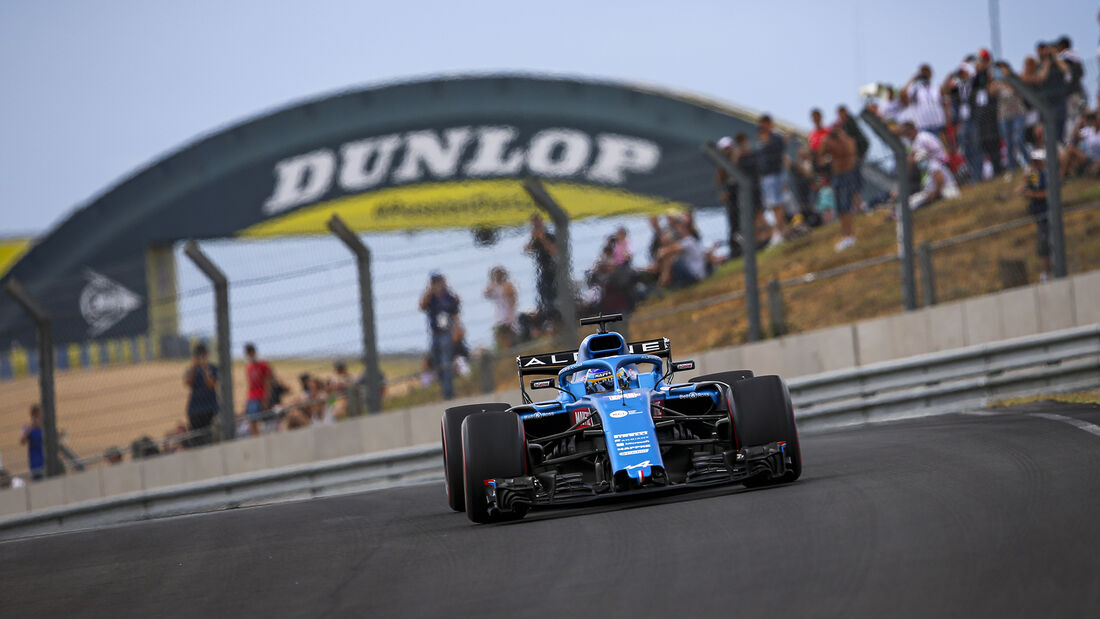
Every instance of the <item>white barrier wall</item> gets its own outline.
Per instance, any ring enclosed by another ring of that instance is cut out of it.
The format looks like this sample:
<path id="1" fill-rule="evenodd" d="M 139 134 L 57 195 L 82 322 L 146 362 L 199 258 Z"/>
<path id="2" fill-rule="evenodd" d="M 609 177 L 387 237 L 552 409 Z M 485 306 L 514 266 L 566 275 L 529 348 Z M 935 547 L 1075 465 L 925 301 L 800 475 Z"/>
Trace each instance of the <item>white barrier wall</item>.
<path id="1" fill-rule="evenodd" d="M 1100 323 L 1100 270 L 1054 282 L 1019 288 L 957 302 L 741 346 L 711 350 L 695 355 L 696 371 L 676 374 L 678 379 L 733 369 L 752 369 L 758 374 L 774 373 L 789 378 L 849 368 L 855 366 L 1072 327 Z M 224 476 L 439 441 L 442 402 L 423 406 L 343 421 L 338 424 L 315 426 L 96 469 L 0 492 L 0 516 Z M 449 406 L 492 401 L 519 403 L 518 389 L 484 396 L 456 399 Z"/>

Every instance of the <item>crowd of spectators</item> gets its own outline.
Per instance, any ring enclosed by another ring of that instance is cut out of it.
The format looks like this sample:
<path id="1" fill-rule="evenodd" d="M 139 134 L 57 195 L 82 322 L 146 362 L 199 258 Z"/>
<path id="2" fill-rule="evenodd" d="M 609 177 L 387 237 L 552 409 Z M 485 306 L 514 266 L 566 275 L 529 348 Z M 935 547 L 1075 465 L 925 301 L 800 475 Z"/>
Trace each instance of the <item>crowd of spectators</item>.
<path id="1" fill-rule="evenodd" d="M 812 128 L 806 145 L 788 145 L 788 139 L 776 131 L 771 116 L 764 113 L 758 120 L 758 132 L 754 143 L 745 133 L 723 137 L 716 142 L 720 151 L 752 185 L 749 190 L 753 207 L 753 231 L 741 231 L 740 210 L 740 186 L 721 165 L 716 169 L 715 182 L 719 189 L 719 198 L 726 205 L 729 228 L 727 243 L 732 257 L 741 255 L 743 235 L 751 235 L 750 245 L 757 249 L 781 244 L 785 239 L 803 235 L 811 228 L 840 218 L 842 236 L 835 246 L 839 252 L 855 245 L 852 212 L 862 210 L 862 179 L 860 167 L 871 143 L 845 106 L 838 106 L 836 121 L 825 126 L 823 113 L 817 108 L 811 111 Z M 796 148 L 794 160 L 790 157 L 791 147 Z"/>
<path id="2" fill-rule="evenodd" d="M 718 253 L 718 246 L 704 249 L 701 234 L 691 211 L 671 210 L 664 215 L 650 217 L 651 236 L 646 265 L 636 264 L 629 231 L 620 226 L 602 242 L 598 256 L 577 287 L 576 306 L 581 314 L 610 313 L 630 313 L 644 298 L 663 290 L 681 288 L 699 282 L 712 272 L 715 265 L 728 257 Z M 533 308 L 521 311 L 517 286 L 504 266 L 495 266 L 490 269 L 483 295 L 493 306 L 493 339 L 498 351 L 506 351 L 557 330 L 560 317 L 558 309 L 558 245 L 554 234 L 539 215 L 531 217 L 529 238 L 524 251 L 534 260 L 536 301 Z M 429 352 L 425 358 L 422 385 L 439 384 L 445 398 L 453 398 L 455 375 L 470 375 L 469 352 L 462 325 L 460 297 L 448 286 L 442 272 L 432 272 L 419 307 L 426 314 Z"/>
<path id="3" fill-rule="evenodd" d="M 1010 66 L 996 63 L 987 49 L 966 56 L 938 82 L 931 66 L 923 63 L 901 88 L 876 83 L 860 90 L 869 110 L 881 117 L 909 149 L 910 207 L 915 209 L 939 200 L 958 197 L 960 185 L 997 177 L 1009 181 L 1022 169 L 1026 174 L 1016 192 L 1029 198 L 1029 211 L 1045 219 L 1045 175 L 1035 161 L 1042 157 L 1043 133 L 1037 110 L 1004 78 Z M 810 110 L 811 129 L 806 144 L 787 145 L 783 136 L 776 133 L 770 115 L 761 115 L 754 142 L 744 133 L 719 139 L 716 146 L 751 183 L 755 230 L 741 231 L 739 216 L 739 185 L 719 165 L 715 178 L 721 200 L 727 207 L 731 256 L 740 252 L 742 234 L 752 234 L 751 244 L 758 249 L 807 232 L 810 228 L 839 219 L 841 232 L 834 249 L 843 252 L 857 243 L 853 216 L 876 205 L 893 203 L 894 194 L 877 195 L 865 205 L 862 168 L 870 148 L 869 140 L 846 106 L 837 106 L 834 119 L 828 122 L 820 108 Z M 1100 115 L 1088 108 L 1083 83 L 1084 67 L 1067 36 L 1052 42 L 1040 42 L 1022 64 L 1018 76 L 1048 103 L 1057 117 L 1060 176 L 1100 175 Z M 1049 247 L 1041 240 L 1038 249 L 1044 263 L 1044 275 L 1049 269 Z"/>
<path id="4" fill-rule="evenodd" d="M 936 87 L 931 66 L 922 65 L 915 76 L 901 89 L 879 86 L 880 99 L 868 106 L 892 126 L 910 148 L 909 169 L 912 181 L 919 189 L 910 198 L 910 208 L 918 208 L 936 200 L 958 196 L 958 185 L 1001 176 L 1010 182 L 1020 170 L 1024 171 L 1015 192 L 1028 200 L 1028 212 L 1036 218 L 1036 250 L 1042 264 L 1041 282 L 1050 274 L 1050 249 L 1046 216 L 1046 157 L 1044 131 L 1038 110 L 1005 77 L 1012 68 L 1006 63 L 996 63 L 989 51 L 982 49 L 968 55 Z M 1097 176 L 1100 171 L 1100 127 L 1095 110 L 1089 110 L 1083 82 L 1084 66 L 1069 37 L 1063 36 L 1054 41 L 1036 43 L 1035 53 L 1024 58 L 1018 73 L 1021 82 L 1032 89 L 1054 113 L 1058 147 L 1058 169 L 1061 180 L 1078 175 Z"/>

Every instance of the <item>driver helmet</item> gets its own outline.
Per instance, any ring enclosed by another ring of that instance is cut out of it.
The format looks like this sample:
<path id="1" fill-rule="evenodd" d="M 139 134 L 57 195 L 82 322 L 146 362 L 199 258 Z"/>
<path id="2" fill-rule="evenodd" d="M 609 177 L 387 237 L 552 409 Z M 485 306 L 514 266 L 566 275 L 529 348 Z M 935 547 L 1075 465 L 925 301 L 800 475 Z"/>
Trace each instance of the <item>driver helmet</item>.
<path id="1" fill-rule="evenodd" d="M 613 375 L 609 369 L 594 368 L 587 371 L 585 379 L 585 389 L 587 394 L 599 393 L 613 391 L 615 387 L 615 383 Z"/>

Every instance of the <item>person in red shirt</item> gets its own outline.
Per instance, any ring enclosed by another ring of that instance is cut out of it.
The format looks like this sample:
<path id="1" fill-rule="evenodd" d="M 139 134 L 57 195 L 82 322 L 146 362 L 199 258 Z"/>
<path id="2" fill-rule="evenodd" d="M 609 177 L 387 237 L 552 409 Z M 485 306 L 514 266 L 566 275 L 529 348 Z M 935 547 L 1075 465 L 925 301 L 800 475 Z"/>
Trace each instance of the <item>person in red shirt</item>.
<path id="1" fill-rule="evenodd" d="M 247 343 L 244 350 L 248 361 L 245 371 L 248 387 L 246 407 L 245 411 L 251 434 L 255 436 L 259 434 L 259 424 L 263 412 L 269 408 L 272 403 L 271 398 L 274 381 L 272 372 L 268 362 L 258 359 L 255 344 Z"/>
<path id="2" fill-rule="evenodd" d="M 814 128 L 810 133 L 808 139 L 808 144 L 811 152 L 814 156 L 815 164 L 820 164 L 820 156 L 822 151 L 823 143 L 829 132 L 829 129 L 823 126 L 823 117 L 820 109 L 814 108 L 810 113 Z"/>

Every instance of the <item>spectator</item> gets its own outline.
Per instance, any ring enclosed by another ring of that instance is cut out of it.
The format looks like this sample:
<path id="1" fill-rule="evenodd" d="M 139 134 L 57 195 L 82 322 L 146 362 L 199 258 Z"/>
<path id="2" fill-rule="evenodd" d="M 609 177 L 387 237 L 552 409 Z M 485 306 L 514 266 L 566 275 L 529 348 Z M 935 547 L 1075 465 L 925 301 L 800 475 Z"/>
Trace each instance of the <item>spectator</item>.
<path id="1" fill-rule="evenodd" d="M 123 456 L 118 447 L 110 446 L 104 453 L 104 460 L 111 465 L 120 464 L 123 460 Z"/>
<path id="2" fill-rule="evenodd" d="M 493 331 L 497 349 L 502 351 L 510 348 L 515 345 L 517 310 L 517 290 L 509 278 L 508 272 L 501 266 L 495 266 L 490 272 L 489 281 L 483 295 L 492 302 L 494 309 L 494 318 Z"/>
<path id="3" fill-rule="evenodd" d="M 186 425 L 179 421 L 173 429 L 166 432 L 163 444 L 163 453 L 173 453 L 181 450 L 185 447 L 183 443 L 186 438 L 188 430 Z"/>
<path id="4" fill-rule="evenodd" d="M 311 377 L 309 380 L 309 389 L 307 393 L 303 395 L 303 401 L 307 403 L 311 418 L 316 422 L 330 422 L 335 419 L 325 414 L 331 414 L 331 408 L 327 406 L 328 394 L 325 384 L 319 377 Z"/>
<path id="5" fill-rule="evenodd" d="M 460 304 L 460 298 L 449 289 L 442 274 L 438 272 L 432 272 L 428 286 L 420 300 L 420 309 L 426 313 L 430 338 L 430 360 L 441 386 L 444 399 L 452 399 L 454 395 L 453 380 L 453 366 L 456 325 Z M 532 218 L 532 239 L 529 248 L 536 246 L 540 248 L 532 251 L 545 253 L 551 260 L 556 249 L 553 240 L 541 225 L 541 219 L 536 216 Z M 541 274 L 539 278 L 541 288 L 544 283 Z M 541 264 L 541 260 L 536 256 L 536 261 Z M 542 288 L 540 295 L 546 290 Z"/>
<path id="6" fill-rule="evenodd" d="M 1039 63 L 1036 57 L 1031 55 L 1024 57 L 1023 68 L 1019 74 L 1021 80 L 1026 84 L 1037 90 L 1041 88 L 1041 81 L 1039 75 Z M 1025 114 L 1025 128 L 1033 126 L 1039 123 L 1040 119 L 1038 111 L 1032 107 L 1025 99 L 1024 103 L 1028 113 Z M 1024 152 L 1024 158 L 1030 161 L 1030 151 Z"/>
<path id="7" fill-rule="evenodd" d="M 329 399 L 328 405 L 332 410 L 333 419 L 341 419 L 347 416 L 347 400 L 349 392 L 356 383 L 355 379 L 349 372 L 346 365 L 343 361 L 338 360 L 333 363 L 334 376 L 330 378 L 328 387 Z"/>
<path id="8" fill-rule="evenodd" d="M 820 174 L 815 178 L 814 186 L 816 193 L 815 209 L 821 221 L 821 225 L 832 223 L 836 217 L 836 194 L 832 187 L 831 182 L 827 174 Z"/>
<path id="9" fill-rule="evenodd" d="M 909 197 L 909 208 L 914 209 L 924 206 L 942 198 L 951 199 L 958 197 L 959 191 L 955 178 L 945 164 L 924 147 L 919 146 L 914 148 L 909 157 L 909 165 L 919 171 L 921 178 L 920 190 Z"/>
<path id="10" fill-rule="evenodd" d="M 1069 67 L 1056 52 L 1055 47 L 1047 43 L 1041 42 L 1036 45 L 1039 63 L 1037 75 L 1041 93 L 1048 103 L 1054 109 L 1055 121 L 1058 132 L 1057 138 L 1060 143 L 1064 138 L 1067 115 L 1067 98 L 1069 94 L 1068 82 L 1070 78 L 1071 72 Z"/>
<path id="11" fill-rule="evenodd" d="M 853 196 L 853 210 L 860 213 L 863 209 L 862 196 L 863 181 L 861 167 L 870 144 L 855 120 L 844 105 L 840 105 L 837 109 L 838 122 L 842 127 L 846 134 L 853 139 L 856 145 L 858 161 L 854 170 L 854 176 L 856 184 L 855 192 Z"/>
<path id="12" fill-rule="evenodd" d="M 719 189 L 719 200 L 726 206 L 727 222 L 727 242 L 729 246 L 731 256 L 740 255 L 740 223 L 738 205 L 737 184 L 721 166 L 717 166 L 715 174 L 715 184 Z M 718 140 L 716 146 L 723 156 L 733 163 L 734 139 L 728 136 L 724 136 Z M 651 260 L 655 258 L 656 253 L 651 243 Z M 652 227 L 656 218 L 651 216 L 650 221 Z M 659 239 L 659 235 L 655 233 L 653 239 Z"/>
<path id="13" fill-rule="evenodd" d="M 0 465 L 0 489 L 19 488 L 25 487 L 25 482 L 21 477 L 12 475 L 4 468 Z"/>
<path id="14" fill-rule="evenodd" d="M 264 414 L 272 404 L 273 389 L 275 381 L 269 364 L 265 361 L 259 359 L 255 345 L 247 342 L 244 349 L 248 362 L 245 369 L 248 388 L 245 412 L 250 433 L 254 436 L 260 435 L 260 428 L 259 424 Z"/>
<path id="15" fill-rule="evenodd" d="M 942 88 L 944 93 L 950 100 L 950 105 L 945 113 L 948 119 L 945 135 L 949 138 L 953 135 L 958 147 L 965 159 L 966 165 L 964 177 L 979 181 L 983 175 L 983 156 L 978 133 L 978 127 L 973 111 L 973 101 L 972 97 L 976 56 L 971 55 L 966 57 L 958 69 L 947 78 Z"/>
<path id="16" fill-rule="evenodd" d="M 629 313 L 633 311 L 637 300 L 636 290 L 637 277 L 632 265 L 632 256 L 625 228 L 619 228 L 614 235 L 607 238 L 600 256 L 586 277 L 588 287 L 586 300 L 590 313 Z"/>
<path id="17" fill-rule="evenodd" d="M 989 50 L 981 49 L 975 61 L 973 76 L 969 86 L 968 101 L 975 128 L 979 148 L 993 168 L 993 174 L 999 176 L 1005 171 L 1001 158 L 1001 138 L 998 122 L 997 110 L 998 100 L 991 90 L 993 82 L 991 56 Z M 975 171 L 976 178 L 985 178 L 981 168 Z"/>
<path id="18" fill-rule="evenodd" d="M 856 241 L 852 214 L 853 198 L 857 186 L 854 171 L 858 163 L 858 156 L 855 141 L 845 133 L 841 126 L 834 126 L 825 142 L 825 151 L 830 157 L 830 174 L 832 187 L 835 195 L 836 209 L 840 219 L 842 237 L 833 248 L 838 252 L 846 250 L 855 245 Z"/>
<path id="19" fill-rule="evenodd" d="M 1076 127 L 1083 113 L 1087 107 L 1083 83 L 1084 70 L 1081 59 L 1073 49 L 1071 39 L 1063 35 L 1054 45 L 1057 57 L 1064 62 L 1068 70 L 1068 78 L 1066 104 L 1067 116 L 1064 130 L 1068 135 L 1073 136 L 1072 129 Z"/>
<path id="20" fill-rule="evenodd" d="M 992 90 L 998 101 L 997 113 L 1000 129 L 1005 145 L 1007 170 L 1013 171 L 1020 167 L 1022 160 L 1027 161 L 1027 150 L 1024 140 L 1024 133 L 1027 110 L 1021 98 L 1010 85 L 1002 81 L 995 81 L 992 86 Z"/>
<path id="21" fill-rule="evenodd" d="M 786 219 L 786 210 L 783 187 L 784 173 L 789 161 L 785 152 L 786 144 L 782 136 L 773 130 L 773 122 L 771 116 L 766 114 L 760 117 L 756 157 L 764 208 L 770 209 L 775 219 L 775 223 L 772 230 L 769 247 L 782 243 Z"/>
<path id="22" fill-rule="evenodd" d="M 1100 125 L 1097 121 L 1097 112 L 1087 110 L 1070 133 L 1071 143 L 1063 148 L 1062 163 L 1063 178 L 1083 173 L 1094 178 L 1100 170 Z"/>
<path id="23" fill-rule="evenodd" d="M 823 143 L 828 134 L 829 129 L 823 126 L 823 116 L 821 110 L 817 108 L 813 108 L 810 112 L 810 117 L 813 124 L 813 128 L 808 137 L 808 144 L 810 151 L 815 155 L 815 160 L 819 160 L 818 155 L 822 149 Z"/>
<path id="24" fill-rule="evenodd" d="M 899 117 L 902 111 L 902 107 L 895 88 L 887 85 L 883 85 L 880 91 L 882 97 L 878 104 L 879 114 L 886 122 L 896 124 L 899 122 Z"/>
<path id="25" fill-rule="evenodd" d="M 700 242 L 692 232 L 691 225 L 688 220 L 681 218 L 670 218 L 670 224 L 678 238 L 662 247 L 658 262 L 659 266 L 659 274 L 658 285 L 679 288 L 691 285 L 700 281 L 706 276 L 707 259 Z"/>
<path id="26" fill-rule="evenodd" d="M 748 177 L 751 184 L 752 204 L 754 211 L 754 226 L 753 235 L 756 249 L 759 249 L 768 243 L 770 239 L 768 229 L 763 215 L 764 205 L 760 179 L 758 158 L 752 148 L 747 135 L 739 132 L 734 139 L 735 144 L 733 154 L 735 165 Z"/>
<path id="27" fill-rule="evenodd" d="M 1035 151 L 1043 151 L 1043 156 L 1045 157 L 1046 150 L 1044 128 L 1043 124 L 1036 124 L 1025 129 L 1025 140 L 1029 144 L 1033 157 Z M 1068 148 L 1058 143 L 1057 150 L 1060 178 L 1064 179 L 1068 177 L 1072 166 L 1075 163 L 1073 155 Z"/>
<path id="28" fill-rule="evenodd" d="M 750 179 L 754 218 L 753 236 L 754 244 L 758 249 L 762 242 L 766 243 L 767 239 L 760 240 L 759 232 L 763 231 L 761 217 L 763 205 L 758 171 L 757 158 L 750 145 L 747 136 L 743 133 L 738 133 L 733 139 L 732 146 L 728 146 L 728 141 L 720 140 L 720 147 L 743 174 Z M 741 256 L 740 201 L 740 192 L 738 184 L 732 179 L 726 179 L 724 172 L 717 178 L 724 186 L 724 191 L 721 195 L 727 206 L 727 215 L 728 229 L 727 242 L 730 248 L 730 258 Z M 654 230 L 653 240 L 650 245 L 650 256 L 652 263 L 656 266 L 659 242 L 662 237 L 657 226 Z M 655 218 L 651 218 L 651 226 L 656 226 Z"/>
<path id="29" fill-rule="evenodd" d="M 558 313 L 557 306 L 557 292 L 556 273 L 557 246 L 554 235 L 547 229 L 541 216 L 536 214 L 531 217 L 531 234 L 530 239 L 525 248 L 526 252 L 534 257 L 536 265 L 536 288 L 538 295 L 538 310 L 544 322 L 557 322 Z"/>
<path id="30" fill-rule="evenodd" d="M 932 84 L 933 73 L 929 64 L 922 64 L 917 73 L 906 85 L 902 91 L 902 103 L 909 109 L 910 119 L 919 129 L 929 131 L 935 134 L 942 133 L 946 125 L 941 93 Z"/>
<path id="31" fill-rule="evenodd" d="M 30 406 L 30 423 L 23 428 L 20 441 L 20 445 L 27 445 L 28 453 L 28 462 L 31 478 L 34 482 L 46 478 L 44 442 L 44 432 L 42 422 L 42 414 L 40 406 L 36 403 Z"/>
<path id="32" fill-rule="evenodd" d="M 1040 282 L 1045 282 L 1049 277 L 1051 270 L 1051 263 L 1049 237 L 1049 225 L 1047 217 L 1048 206 L 1046 198 L 1046 192 L 1045 151 L 1036 149 L 1031 155 L 1028 173 L 1024 180 L 1016 190 L 1018 194 L 1028 199 L 1028 211 L 1035 218 L 1037 235 L 1037 253 L 1043 269 L 1040 275 Z"/>
<path id="33" fill-rule="evenodd" d="M 901 125 L 900 130 L 900 135 L 905 143 L 910 147 L 911 151 L 919 149 L 924 150 L 933 159 L 943 164 L 947 164 L 947 153 L 942 143 L 938 137 L 927 131 L 919 131 L 912 122 L 906 122 Z"/>
<path id="34" fill-rule="evenodd" d="M 792 193 L 803 220 L 807 226 L 816 227 L 821 224 L 820 217 L 815 209 L 814 188 L 815 172 L 810 149 L 806 146 L 800 146 L 797 152 L 795 161 L 790 170 Z"/>
<path id="35" fill-rule="evenodd" d="M 187 441 L 189 446 L 197 446 L 209 443 L 211 439 L 210 427 L 218 411 L 217 385 L 218 377 L 218 368 L 209 362 L 208 350 L 204 344 L 200 343 L 194 346 L 192 361 L 185 372 L 183 379 L 184 385 L 190 389 L 187 410 L 189 429 L 193 432 L 201 432 Z"/>
<path id="36" fill-rule="evenodd" d="M 132 442 L 130 449 L 132 460 L 144 459 L 159 456 L 161 452 L 156 443 L 150 436 L 146 435 Z"/>
<path id="37" fill-rule="evenodd" d="M 659 216 L 655 215 L 651 215 L 648 220 L 651 230 L 651 238 L 648 249 L 649 257 L 651 263 L 656 263 L 661 248 L 664 241 L 665 233 L 661 225 Z"/>
<path id="38" fill-rule="evenodd" d="M 628 230 L 621 225 L 616 231 L 613 237 L 613 254 L 612 252 L 613 263 L 616 267 L 625 265 L 629 266 L 632 262 L 633 256 L 628 236 Z"/>
<path id="39" fill-rule="evenodd" d="M 469 360 L 471 355 L 469 347 L 466 341 L 466 330 L 460 318 L 456 316 L 453 335 L 453 347 L 452 370 L 462 377 L 469 377 L 472 371 Z"/>
<path id="40" fill-rule="evenodd" d="M 287 411 L 284 417 L 283 426 L 285 430 L 292 430 L 311 425 L 310 417 L 302 410 L 298 408 L 293 408 Z"/>

